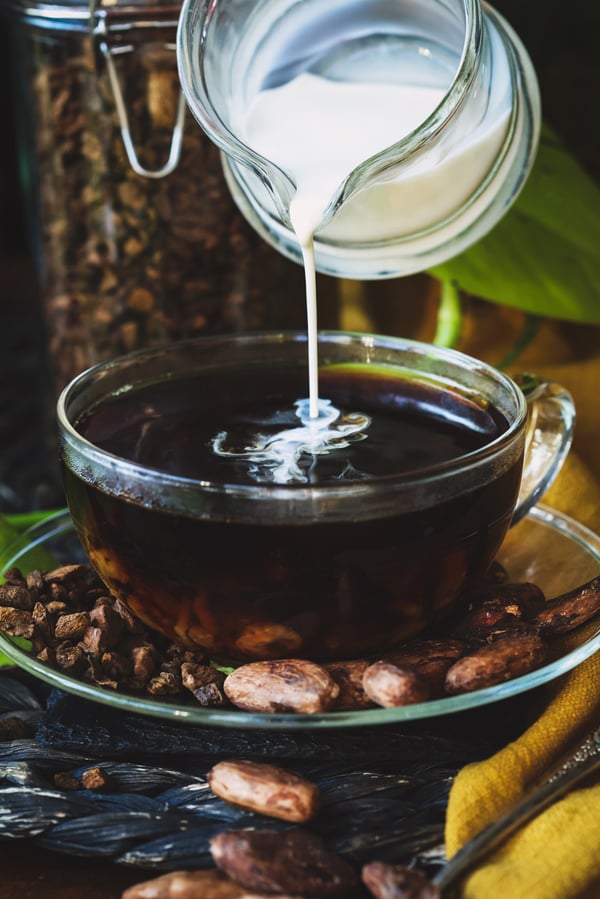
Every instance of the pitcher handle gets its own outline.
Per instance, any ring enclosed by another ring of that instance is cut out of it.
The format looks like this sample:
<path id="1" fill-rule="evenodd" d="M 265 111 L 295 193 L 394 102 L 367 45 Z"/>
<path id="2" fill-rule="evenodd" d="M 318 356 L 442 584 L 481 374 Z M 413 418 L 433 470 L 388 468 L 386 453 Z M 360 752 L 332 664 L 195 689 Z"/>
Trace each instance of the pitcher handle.
<path id="1" fill-rule="evenodd" d="M 529 410 L 521 487 L 511 526 L 521 520 L 538 501 L 554 480 L 560 470 L 572 444 L 575 421 L 575 408 L 572 396 L 564 387 L 552 381 L 548 381 L 529 373 L 522 373 L 512 377 L 524 394 Z"/>

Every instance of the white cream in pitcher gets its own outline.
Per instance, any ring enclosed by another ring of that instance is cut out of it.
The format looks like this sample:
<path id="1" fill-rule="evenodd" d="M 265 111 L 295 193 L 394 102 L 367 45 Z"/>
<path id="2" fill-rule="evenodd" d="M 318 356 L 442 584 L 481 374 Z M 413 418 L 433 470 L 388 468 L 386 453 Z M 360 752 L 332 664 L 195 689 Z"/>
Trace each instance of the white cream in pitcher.
<path id="1" fill-rule="evenodd" d="M 411 235 L 435 225 L 459 209 L 483 180 L 500 151 L 508 126 L 509 73 L 501 68 L 491 93 L 479 95 L 452 136 L 412 154 L 400 165 L 390 164 L 387 171 L 363 180 L 359 189 L 335 203 L 340 188 L 349 175 L 366 161 L 402 140 L 428 121 L 448 95 L 458 60 L 441 56 L 442 63 L 425 47 L 411 47 L 402 66 L 398 65 L 398 47 L 393 54 L 368 52 L 349 78 L 348 63 L 342 67 L 343 77 L 336 77 L 336 71 L 300 71 L 288 80 L 268 81 L 245 106 L 239 105 L 236 131 L 245 144 L 288 174 L 297 189 L 289 205 L 290 220 L 302 254 L 305 272 L 308 346 L 308 399 L 296 402 L 297 427 L 282 431 L 266 443 L 260 434 L 250 434 L 242 447 L 232 445 L 226 432 L 215 436 L 213 447 L 216 454 L 242 457 L 258 479 L 267 478 L 279 483 L 305 480 L 297 461 L 306 453 L 315 457 L 340 446 L 340 440 L 365 437 L 370 419 L 361 413 L 340 411 L 319 396 L 318 373 L 315 238 L 351 245 L 397 238 L 398 234 Z M 418 78 L 406 61 L 414 58 L 418 57 Z M 459 215 L 453 227 L 457 233 L 463 228 Z"/>

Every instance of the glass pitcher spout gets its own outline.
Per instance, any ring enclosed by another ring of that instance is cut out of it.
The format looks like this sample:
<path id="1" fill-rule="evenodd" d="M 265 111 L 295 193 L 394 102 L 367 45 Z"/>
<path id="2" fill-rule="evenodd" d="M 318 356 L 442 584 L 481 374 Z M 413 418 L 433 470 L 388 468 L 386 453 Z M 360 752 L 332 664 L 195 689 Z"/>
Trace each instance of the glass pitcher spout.
<path id="1" fill-rule="evenodd" d="M 194 116 L 223 152 L 224 171 L 234 200 L 257 231 L 285 255 L 301 261 L 297 222 L 291 212 L 301 204 L 315 236 L 316 268 L 325 273 L 352 278 L 386 278 L 426 269 L 463 250 L 490 230 L 515 199 L 532 165 L 539 135 L 540 107 L 536 77 L 524 48 L 502 17 L 478 0 L 325 0 L 241 0 L 233 7 L 222 0 L 184 0 L 178 32 L 177 48 L 181 83 Z"/>

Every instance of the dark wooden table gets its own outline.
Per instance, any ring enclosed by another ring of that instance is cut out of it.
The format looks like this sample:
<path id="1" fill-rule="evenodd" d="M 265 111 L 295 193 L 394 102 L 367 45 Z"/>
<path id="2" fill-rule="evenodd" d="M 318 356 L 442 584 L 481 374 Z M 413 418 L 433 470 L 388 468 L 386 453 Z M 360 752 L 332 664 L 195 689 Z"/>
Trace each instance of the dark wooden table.
<path id="1" fill-rule="evenodd" d="M 26 843 L 22 845 L 3 842 L 0 846 L 0 899 L 120 899 L 124 889 L 130 885 L 151 876 L 135 871 L 126 870 L 109 863 L 99 863 L 70 856 L 61 856 L 35 849 Z"/>

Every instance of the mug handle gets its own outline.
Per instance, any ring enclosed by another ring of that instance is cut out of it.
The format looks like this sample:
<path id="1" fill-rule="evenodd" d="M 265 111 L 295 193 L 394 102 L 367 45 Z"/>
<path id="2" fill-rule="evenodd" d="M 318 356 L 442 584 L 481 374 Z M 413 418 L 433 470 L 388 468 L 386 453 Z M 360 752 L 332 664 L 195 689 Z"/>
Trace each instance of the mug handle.
<path id="1" fill-rule="evenodd" d="M 529 373 L 522 373 L 512 377 L 524 395 L 529 409 L 521 486 L 515 510 L 511 522 L 511 527 L 523 518 L 538 501 L 554 480 L 560 470 L 572 444 L 575 421 L 575 408 L 572 396 L 565 388 L 553 381 L 548 381 Z"/>

